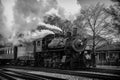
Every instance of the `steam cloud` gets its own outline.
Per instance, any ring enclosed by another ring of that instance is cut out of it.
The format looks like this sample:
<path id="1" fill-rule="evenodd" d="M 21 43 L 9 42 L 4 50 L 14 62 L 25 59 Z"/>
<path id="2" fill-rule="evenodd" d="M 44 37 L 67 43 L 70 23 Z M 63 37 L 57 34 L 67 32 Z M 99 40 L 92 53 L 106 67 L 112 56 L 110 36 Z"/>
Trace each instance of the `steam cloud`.
<path id="1" fill-rule="evenodd" d="M 48 24 L 43 23 L 43 17 L 46 15 L 50 15 L 55 14 L 60 17 L 62 18 L 71 19 L 75 18 L 77 13 L 79 13 L 80 9 L 81 9 L 80 5 L 77 4 L 77 0 L 1 0 L 0 7 L 0 33 L 6 38 L 10 41 L 12 42 L 13 40 L 15 43 L 16 39 L 16 34 L 21 33 L 27 31 L 29 32 L 30 30 L 35 29 L 36 29 L 39 24 L 47 26 L 47 27 L 52 29 L 61 30 L 61 29 L 55 26 L 52 26 Z M 46 32 L 50 32 L 49 28 Z M 40 34 L 43 35 L 41 32 L 39 35 L 40 37 Z"/>

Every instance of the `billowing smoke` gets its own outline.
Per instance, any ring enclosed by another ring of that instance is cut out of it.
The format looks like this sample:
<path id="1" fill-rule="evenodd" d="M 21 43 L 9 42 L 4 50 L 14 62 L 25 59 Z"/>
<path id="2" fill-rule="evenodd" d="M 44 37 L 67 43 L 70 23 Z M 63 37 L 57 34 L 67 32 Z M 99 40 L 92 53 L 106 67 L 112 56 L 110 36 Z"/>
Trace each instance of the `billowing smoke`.
<path id="1" fill-rule="evenodd" d="M 62 18 L 67 19 L 75 19 L 77 12 L 78 14 L 81 8 L 80 5 L 77 4 L 77 0 L 1 0 L 0 11 L 0 25 L 3 25 L 1 26 L 0 27 L 0 33 L 2 33 L 5 37 L 6 38 L 11 42 L 14 42 L 19 39 L 16 39 L 16 34 L 22 33 L 25 34 L 27 34 L 23 32 L 27 31 L 25 32 L 29 32 L 33 29 L 36 29 L 38 25 L 43 25 L 47 27 L 48 28 L 47 31 L 49 32 L 53 32 L 49 29 L 53 29 L 61 31 L 61 29 L 56 26 L 51 25 L 43 23 L 44 18 L 43 17 L 47 15 L 51 15 L 54 14 Z M 39 36 L 43 35 L 41 31 L 39 35 Z M 29 35 L 31 35 L 30 33 Z"/>
<path id="2" fill-rule="evenodd" d="M 49 30 L 44 30 L 38 31 L 40 30 L 35 30 L 34 32 L 28 31 L 24 32 L 25 36 L 24 34 L 23 38 L 19 38 L 20 41 L 23 42 L 30 42 L 34 40 L 35 39 L 42 38 L 49 34 L 53 34 L 55 33 Z"/>
<path id="3" fill-rule="evenodd" d="M 3 9 L 1 1 L 0 2 L 0 34 L 4 33 L 1 31 L 4 29 L 3 16 Z"/>

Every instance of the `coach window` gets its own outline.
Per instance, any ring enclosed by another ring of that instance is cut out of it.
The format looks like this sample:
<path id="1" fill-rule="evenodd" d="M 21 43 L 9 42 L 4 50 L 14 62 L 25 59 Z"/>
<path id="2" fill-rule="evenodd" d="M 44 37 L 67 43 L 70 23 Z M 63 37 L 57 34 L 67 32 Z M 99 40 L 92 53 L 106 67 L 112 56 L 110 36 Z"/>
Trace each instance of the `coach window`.
<path id="1" fill-rule="evenodd" d="M 8 54 L 10 54 L 10 49 L 8 49 Z"/>
<path id="2" fill-rule="evenodd" d="M 7 55 L 9 53 L 7 48 L 6 51 Z"/>
<path id="3" fill-rule="evenodd" d="M 40 41 L 37 41 L 37 46 L 40 46 Z"/>
<path id="4" fill-rule="evenodd" d="M 11 49 L 7 50 L 9 51 L 9 54 L 11 54 Z"/>
<path id="5" fill-rule="evenodd" d="M 9 49 L 7 49 L 7 54 L 9 54 Z"/>
<path id="6" fill-rule="evenodd" d="M 8 50 L 8 54 L 10 54 L 10 50 L 8 48 L 7 52 Z"/>
<path id="7" fill-rule="evenodd" d="M 10 49 L 8 49 L 8 54 L 10 54 Z"/>
<path id="8" fill-rule="evenodd" d="M 9 54 L 11 54 L 11 47 L 9 50 Z"/>
<path id="9" fill-rule="evenodd" d="M 11 54 L 13 54 L 13 47 L 11 50 Z"/>

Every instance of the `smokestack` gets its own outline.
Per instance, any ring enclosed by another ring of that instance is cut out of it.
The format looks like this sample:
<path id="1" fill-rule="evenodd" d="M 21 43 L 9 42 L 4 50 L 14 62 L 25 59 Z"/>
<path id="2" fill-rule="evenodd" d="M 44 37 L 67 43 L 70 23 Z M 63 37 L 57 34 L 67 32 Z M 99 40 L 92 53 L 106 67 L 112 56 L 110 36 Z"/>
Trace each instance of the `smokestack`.
<path id="1" fill-rule="evenodd" d="M 77 27 L 74 27 L 73 30 L 73 36 L 77 35 Z"/>
<path id="2" fill-rule="evenodd" d="M 66 35 L 66 37 L 71 37 L 72 36 L 71 32 L 67 32 Z"/>

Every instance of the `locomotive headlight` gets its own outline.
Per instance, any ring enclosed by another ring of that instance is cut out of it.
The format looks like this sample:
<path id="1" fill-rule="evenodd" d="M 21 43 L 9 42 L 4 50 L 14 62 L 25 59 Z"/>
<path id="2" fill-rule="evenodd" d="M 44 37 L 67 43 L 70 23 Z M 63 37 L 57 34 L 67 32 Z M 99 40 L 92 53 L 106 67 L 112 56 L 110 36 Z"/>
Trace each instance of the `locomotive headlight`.
<path id="1" fill-rule="evenodd" d="M 85 45 L 84 44 L 82 40 L 78 38 L 74 40 L 73 40 L 72 44 L 72 48 L 77 52 L 79 52 L 83 50 Z"/>
<path id="2" fill-rule="evenodd" d="M 83 44 L 81 40 L 77 40 L 74 44 L 75 46 L 79 48 L 79 46 L 80 48 L 82 44 Z"/>

